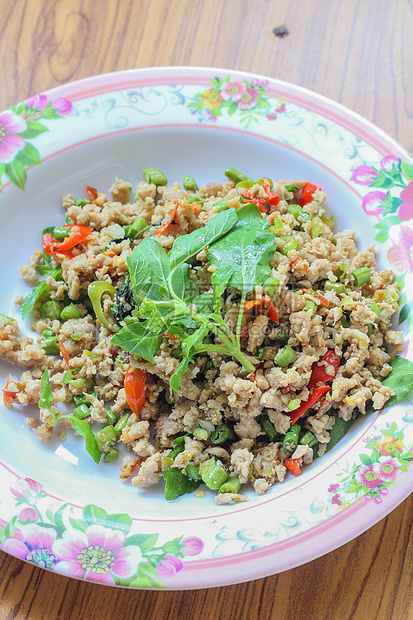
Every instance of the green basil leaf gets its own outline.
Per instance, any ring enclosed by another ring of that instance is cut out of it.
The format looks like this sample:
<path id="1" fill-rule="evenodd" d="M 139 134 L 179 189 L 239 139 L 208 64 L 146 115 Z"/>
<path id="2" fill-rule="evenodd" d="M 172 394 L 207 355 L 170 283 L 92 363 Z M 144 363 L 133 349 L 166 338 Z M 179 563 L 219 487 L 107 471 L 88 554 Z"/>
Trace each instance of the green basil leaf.
<path id="1" fill-rule="evenodd" d="M 80 435 L 84 437 L 85 441 L 85 447 L 87 451 L 92 457 L 95 462 L 99 463 L 102 453 L 98 447 L 95 436 L 89 424 L 86 420 L 82 420 L 77 418 L 73 416 L 70 416 L 74 430 Z"/>
<path id="2" fill-rule="evenodd" d="M 211 282 L 213 287 L 213 311 L 217 313 L 221 311 L 223 305 L 222 296 L 233 274 L 233 268 L 229 265 L 224 266 L 220 266 L 213 274 L 211 278 Z"/>
<path id="3" fill-rule="evenodd" d="M 223 265 L 230 266 L 233 271 L 228 284 L 245 293 L 249 292 L 257 285 L 261 285 L 267 278 L 270 272 L 270 263 L 277 248 L 274 237 L 256 205 L 248 204 L 238 209 L 238 221 L 230 232 L 209 247 L 208 256 L 210 262 L 218 267 Z"/>
<path id="4" fill-rule="evenodd" d="M 146 329 L 145 324 L 137 321 L 126 325 L 116 334 L 111 339 L 112 344 L 120 347 L 139 357 L 143 358 L 149 362 L 154 363 L 154 356 L 158 343 L 158 334 Z"/>
<path id="5" fill-rule="evenodd" d="M 330 439 L 327 445 L 326 450 L 327 451 L 331 450 L 344 436 L 348 430 L 352 422 L 352 419 L 346 421 L 339 416 L 339 411 L 331 410 L 335 419 L 335 423 L 333 427 L 330 431 Z M 328 415 L 331 415 L 330 411 Z"/>
<path id="6" fill-rule="evenodd" d="M 131 286 L 135 300 L 140 301 L 146 296 L 159 301 L 165 298 L 164 294 L 160 291 L 160 287 L 165 285 L 168 280 L 170 271 L 169 258 L 167 254 L 159 242 L 151 237 L 142 240 L 127 259 L 127 265 L 129 270 Z"/>
<path id="7" fill-rule="evenodd" d="M 409 395 L 413 388 L 413 363 L 406 359 L 397 356 L 389 363 L 392 368 L 392 372 L 382 381 L 382 384 L 391 388 L 396 393 L 385 403 L 385 408 L 393 405 L 399 402 Z"/>
<path id="8" fill-rule="evenodd" d="M 235 209 L 229 209 L 218 214 L 209 220 L 205 226 L 196 230 L 189 234 L 178 237 L 174 242 L 170 255 L 170 265 L 171 271 L 175 269 L 181 264 L 196 255 L 204 248 L 215 242 L 233 228 L 239 218 Z"/>
<path id="9" fill-rule="evenodd" d="M 43 301 L 45 301 L 48 294 L 51 290 L 51 288 L 44 279 L 36 285 L 30 294 L 27 295 L 24 300 L 21 309 L 21 315 L 24 320 L 32 311 L 35 307 Z"/>

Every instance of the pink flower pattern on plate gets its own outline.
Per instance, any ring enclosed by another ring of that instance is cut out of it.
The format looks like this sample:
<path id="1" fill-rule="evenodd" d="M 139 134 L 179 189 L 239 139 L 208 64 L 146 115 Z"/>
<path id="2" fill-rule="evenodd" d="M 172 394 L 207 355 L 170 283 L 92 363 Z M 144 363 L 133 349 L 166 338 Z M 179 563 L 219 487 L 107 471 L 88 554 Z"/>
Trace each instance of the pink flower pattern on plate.
<path id="1" fill-rule="evenodd" d="M 413 222 L 409 222 L 394 227 L 390 230 L 389 235 L 393 245 L 389 249 L 387 255 L 390 262 L 401 272 L 408 271 L 413 272 L 413 259 L 412 255 L 413 235 Z"/>
<path id="2" fill-rule="evenodd" d="M 232 82 L 226 83 L 222 89 L 222 92 L 227 98 L 237 102 L 240 100 L 245 91 L 245 86 L 241 82 L 235 81 L 237 82 Z"/>
<path id="3" fill-rule="evenodd" d="M 256 104 L 258 100 L 258 90 L 254 88 L 247 87 L 241 98 L 240 98 L 238 102 L 239 108 L 244 110 L 253 108 Z"/>
<path id="4" fill-rule="evenodd" d="M 41 493 L 43 489 L 42 485 L 35 481 L 29 478 L 19 479 L 10 487 L 10 491 L 13 496 L 18 499 L 27 498 L 32 498 L 36 497 Z"/>
<path id="5" fill-rule="evenodd" d="M 382 457 L 379 459 L 380 467 L 380 471 L 379 475 L 381 480 L 387 482 L 394 481 L 400 473 L 399 466 L 397 459 L 390 457 Z"/>
<path id="6" fill-rule="evenodd" d="M 382 213 L 383 209 L 382 204 L 386 199 L 386 194 L 381 191 L 373 191 L 366 194 L 363 199 L 362 203 L 362 207 L 365 213 L 369 215 L 376 215 Z"/>
<path id="7" fill-rule="evenodd" d="M 54 549 L 60 561 L 56 567 L 56 572 L 77 578 L 83 578 L 88 580 L 111 585 L 115 583 L 113 575 L 125 579 L 132 576 L 136 571 L 139 563 L 142 559 L 142 554 L 139 548 L 133 545 L 123 547 L 127 535 L 121 530 L 111 530 L 101 525 L 96 524 L 88 527 L 84 533 L 78 530 L 66 530 L 61 538 L 55 542 Z"/>
<path id="8" fill-rule="evenodd" d="M 366 465 L 361 465 L 357 471 L 355 476 L 358 483 L 365 486 L 370 489 L 377 487 L 382 481 L 379 476 L 381 472 L 380 464 L 376 462 L 368 466 Z"/>
<path id="9" fill-rule="evenodd" d="M 174 575 L 178 572 L 183 569 L 183 564 L 179 557 L 169 554 L 167 554 L 162 560 L 161 564 L 157 566 L 157 571 L 159 575 L 166 577 L 170 577 Z"/>
<path id="10" fill-rule="evenodd" d="M 25 119 L 9 110 L 0 114 L 0 163 L 7 164 L 11 163 L 14 159 L 18 152 L 24 148 L 26 144 L 25 140 L 19 135 L 18 135 L 26 130 L 27 126 Z"/>
<path id="11" fill-rule="evenodd" d="M 203 549 L 203 544 L 202 540 L 196 537 L 187 537 L 182 540 L 182 546 L 181 553 L 185 556 L 193 556 L 197 555 L 201 553 Z"/>
<path id="12" fill-rule="evenodd" d="M 353 172 L 351 176 L 352 180 L 357 184 L 369 186 L 377 177 L 377 173 L 375 169 L 370 166 L 366 165 L 362 165 L 357 167 Z"/>
<path id="13" fill-rule="evenodd" d="M 398 209 L 398 214 L 401 220 L 405 221 L 413 219 L 413 182 L 410 182 L 405 189 L 402 190 L 400 194 L 400 198 L 403 202 Z"/>
<path id="14" fill-rule="evenodd" d="M 52 528 L 47 528 L 34 524 L 22 525 L 20 529 L 21 533 L 15 532 L 14 536 L 6 538 L 2 543 L 1 547 L 4 551 L 24 560 L 29 561 L 40 567 L 52 569 L 56 566 L 57 559 L 53 547 L 56 537 L 56 531 Z"/>

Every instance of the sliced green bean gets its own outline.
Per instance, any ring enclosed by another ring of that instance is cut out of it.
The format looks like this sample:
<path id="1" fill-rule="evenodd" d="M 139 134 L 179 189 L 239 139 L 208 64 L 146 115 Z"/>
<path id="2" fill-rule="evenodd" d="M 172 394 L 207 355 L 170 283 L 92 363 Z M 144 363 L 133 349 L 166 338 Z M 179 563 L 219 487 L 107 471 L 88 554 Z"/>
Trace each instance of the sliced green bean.
<path id="1" fill-rule="evenodd" d="M 74 395 L 73 398 L 74 401 L 76 406 L 80 406 L 80 405 L 84 404 L 88 406 L 90 405 L 90 402 L 86 394 L 81 394 L 83 395 Z M 95 392 L 91 392 L 89 395 L 94 397 L 97 398 L 97 394 Z"/>
<path id="2" fill-rule="evenodd" d="M 185 190 L 190 191 L 196 192 L 199 188 L 193 176 L 185 176 L 183 180 L 183 185 Z"/>
<path id="3" fill-rule="evenodd" d="M 226 199 L 221 199 L 220 201 L 216 202 L 213 206 L 217 208 L 219 212 L 221 212 L 227 210 L 229 207 Z"/>
<path id="4" fill-rule="evenodd" d="M 235 183 L 236 184 L 240 183 L 241 182 L 253 182 L 253 179 L 245 175 L 237 170 L 233 168 L 228 168 L 225 172 L 225 176 Z"/>
<path id="5" fill-rule="evenodd" d="M 119 455 L 119 451 L 115 448 L 112 448 L 110 451 L 104 454 L 104 459 L 102 460 L 106 463 L 110 462 L 117 459 Z"/>
<path id="6" fill-rule="evenodd" d="M 294 360 L 296 354 L 294 350 L 291 346 L 287 345 L 281 349 L 273 362 L 277 365 L 284 368 L 288 367 L 290 363 Z"/>
<path id="7" fill-rule="evenodd" d="M 58 341 L 56 336 L 52 337 L 51 337 L 43 339 L 40 344 L 41 348 L 44 350 L 46 355 L 51 356 L 56 356 L 60 354 L 60 351 Z"/>
<path id="8" fill-rule="evenodd" d="M 279 434 L 272 423 L 269 419 L 267 415 L 261 415 L 259 420 L 261 428 L 266 434 L 271 442 L 274 442 L 279 436 Z"/>
<path id="9" fill-rule="evenodd" d="M 323 223 L 321 219 L 317 216 L 313 218 L 311 226 L 311 236 L 313 239 L 318 237 L 325 232 L 325 228 Z"/>
<path id="10" fill-rule="evenodd" d="M 357 269 L 356 270 L 352 272 L 352 274 L 354 278 L 356 286 L 361 286 L 369 282 L 370 282 L 371 276 L 371 272 L 370 268 L 366 267 L 361 268 Z"/>
<path id="11" fill-rule="evenodd" d="M 230 493 L 234 493 L 236 494 L 240 491 L 241 484 L 238 478 L 236 477 L 229 477 L 226 482 L 223 483 L 219 488 L 218 494 Z"/>
<path id="12" fill-rule="evenodd" d="M 159 186 L 163 186 L 167 185 L 167 178 L 164 173 L 163 173 L 157 169 L 145 169 L 143 172 L 143 176 L 146 182 L 153 184 L 158 187 Z"/>
<path id="13" fill-rule="evenodd" d="M 270 232 L 275 233 L 279 232 L 283 227 L 283 223 L 281 219 L 274 219 L 273 225 L 269 227 Z"/>
<path id="14" fill-rule="evenodd" d="M 82 419 L 86 418 L 90 416 L 90 409 L 86 404 L 82 404 L 78 406 L 72 412 L 74 416 L 80 419 Z"/>
<path id="15" fill-rule="evenodd" d="M 200 471 L 201 477 L 203 481 L 210 489 L 214 490 L 218 490 L 223 483 L 228 479 L 229 475 L 222 467 L 217 464 L 214 457 L 213 457 L 207 461 L 203 462 L 200 467 Z"/>
<path id="16" fill-rule="evenodd" d="M 65 321 L 72 319 L 75 319 L 82 318 L 82 314 L 80 310 L 73 304 L 69 304 L 63 308 L 60 314 L 60 318 Z"/>
<path id="17" fill-rule="evenodd" d="M 295 185 L 285 185 L 285 189 L 288 191 L 293 192 L 298 191 L 299 187 Z"/>
<path id="18" fill-rule="evenodd" d="M 131 240 L 135 240 L 141 237 L 143 233 L 150 228 L 146 221 L 143 217 L 139 216 L 134 221 L 132 224 L 124 226 L 125 236 Z"/>
<path id="19" fill-rule="evenodd" d="M 107 407 L 106 410 L 106 418 L 107 423 L 112 425 L 113 426 L 115 425 L 117 420 L 116 416 L 112 411 L 110 407 Z"/>
<path id="20" fill-rule="evenodd" d="M 277 250 L 282 254 L 287 255 L 289 251 L 296 249 L 298 246 L 298 242 L 294 236 L 277 237 L 275 236 L 274 238 L 276 242 L 277 246 Z"/>
<path id="21" fill-rule="evenodd" d="M 121 415 L 119 419 L 116 423 L 114 427 L 115 430 L 118 434 L 122 432 L 123 430 L 128 424 L 129 419 L 132 413 L 129 409 Z"/>
<path id="22" fill-rule="evenodd" d="M 112 425 L 108 425 L 101 429 L 96 435 L 96 442 L 98 446 L 102 452 L 109 452 L 112 447 L 116 445 L 117 439 L 117 433 Z"/>
<path id="23" fill-rule="evenodd" d="M 79 207 L 83 208 L 85 205 L 90 203 L 91 202 L 90 200 L 85 198 L 81 198 L 81 199 L 76 200 L 74 204 Z M 70 221 L 69 223 L 71 223 Z"/>
<path id="24" fill-rule="evenodd" d="M 291 456 L 294 452 L 297 447 L 299 439 L 299 435 L 301 430 L 300 424 L 294 424 L 289 430 L 286 434 L 283 441 L 283 451 L 287 456 Z"/>
<path id="25" fill-rule="evenodd" d="M 314 435 L 311 431 L 306 431 L 302 437 L 301 438 L 299 443 L 305 445 L 309 445 L 309 447 L 312 447 L 319 443 L 318 442 L 318 441 Z"/>
<path id="26" fill-rule="evenodd" d="M 330 282 L 328 279 L 325 283 L 324 288 L 325 291 L 333 291 L 338 295 L 346 293 L 346 288 L 343 283 L 334 282 Z"/>

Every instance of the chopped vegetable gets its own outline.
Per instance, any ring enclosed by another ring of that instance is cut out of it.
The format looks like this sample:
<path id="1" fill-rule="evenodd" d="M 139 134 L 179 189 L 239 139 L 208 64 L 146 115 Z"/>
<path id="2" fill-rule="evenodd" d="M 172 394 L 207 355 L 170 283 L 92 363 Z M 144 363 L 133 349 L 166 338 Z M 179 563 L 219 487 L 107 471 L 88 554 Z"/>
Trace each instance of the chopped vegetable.
<path id="1" fill-rule="evenodd" d="M 196 192 L 199 189 L 194 177 L 190 176 L 186 176 L 183 180 L 183 185 L 185 190 L 190 191 Z"/>
<path id="2" fill-rule="evenodd" d="M 168 230 L 172 224 L 177 212 L 177 210 L 179 206 L 179 201 L 177 201 L 175 206 L 173 210 L 170 214 L 166 216 L 165 220 L 154 232 L 154 236 L 162 235 L 166 234 Z"/>
<path id="3" fill-rule="evenodd" d="M 371 276 L 371 272 L 370 268 L 364 267 L 351 272 L 354 278 L 356 286 L 361 286 L 369 282 L 370 282 Z"/>
<path id="4" fill-rule="evenodd" d="M 298 476 L 302 474 L 302 472 L 300 468 L 300 459 L 295 459 L 288 457 L 284 462 L 284 464 L 294 476 Z"/>
<path id="5" fill-rule="evenodd" d="M 281 349 L 275 358 L 274 363 L 279 366 L 285 368 L 289 366 L 294 359 L 296 355 L 295 350 L 289 345 L 287 345 Z"/>
<path id="6" fill-rule="evenodd" d="M 89 284 L 88 289 L 88 295 L 93 307 L 97 319 L 106 327 L 112 331 L 117 331 L 117 326 L 109 322 L 103 312 L 102 305 L 102 298 L 104 294 L 108 294 L 113 300 L 117 291 L 110 283 L 103 281 L 94 281 Z"/>
<path id="7" fill-rule="evenodd" d="M 163 173 L 156 169 L 145 169 L 143 172 L 143 176 L 146 182 L 153 184 L 158 187 L 159 186 L 163 186 L 167 185 L 167 177 Z"/>
<path id="8" fill-rule="evenodd" d="M 145 393 L 146 371 L 142 369 L 133 369 L 130 365 L 125 376 L 124 387 L 127 400 L 130 408 L 132 412 L 139 416 L 145 403 Z"/>
<path id="9" fill-rule="evenodd" d="M 317 186 L 311 183 L 307 182 L 303 187 L 301 196 L 298 202 L 301 207 L 302 207 L 313 201 L 313 195 L 316 190 L 319 189 Z"/>
<path id="10" fill-rule="evenodd" d="M 325 383 L 333 380 L 337 372 L 340 362 L 340 357 L 333 350 L 329 350 L 325 355 L 320 358 L 320 360 L 312 365 L 312 371 L 308 386 L 309 387 L 315 386 L 319 383 Z M 326 372 L 328 366 L 332 374 Z"/>
<path id="11" fill-rule="evenodd" d="M 68 225 L 63 228 L 71 229 L 70 234 L 63 242 L 57 242 L 52 234 L 45 234 L 42 238 L 42 247 L 44 252 L 49 255 L 63 254 L 70 258 L 74 255 L 64 254 L 69 250 L 86 240 L 92 231 L 91 227 L 78 224 L 72 224 Z"/>
<path id="12" fill-rule="evenodd" d="M 228 439 L 230 435 L 230 429 L 226 426 L 220 426 L 212 433 L 210 438 L 212 443 L 218 445 L 225 443 Z"/>
<path id="13" fill-rule="evenodd" d="M 253 180 L 249 177 L 245 175 L 237 170 L 233 168 L 229 168 L 225 170 L 225 176 L 235 183 L 236 184 L 242 182 L 253 182 Z"/>
<path id="14" fill-rule="evenodd" d="M 218 494 L 231 493 L 235 493 L 235 494 L 239 493 L 240 488 L 241 484 L 238 478 L 236 477 L 229 477 L 226 482 L 224 482 L 219 488 Z"/>
<path id="15" fill-rule="evenodd" d="M 293 424 L 309 409 L 325 394 L 330 390 L 330 386 L 327 385 L 314 388 L 310 391 L 310 395 L 307 401 L 301 403 L 300 407 L 290 414 L 291 422 Z"/>
<path id="16" fill-rule="evenodd" d="M 288 456 L 293 454 L 298 445 L 299 437 L 300 431 L 301 433 L 301 428 L 299 424 L 293 424 L 288 431 L 285 436 L 283 442 L 283 452 Z"/>
<path id="17" fill-rule="evenodd" d="M 264 295 L 264 297 L 257 299 L 250 300 L 245 302 L 244 307 L 244 311 L 247 312 L 254 308 L 258 314 L 265 314 L 273 321 L 278 324 L 279 320 L 277 311 L 270 297 Z"/>
<path id="18" fill-rule="evenodd" d="M 228 479 L 229 475 L 224 468 L 217 464 L 215 459 L 214 457 L 200 464 L 200 474 L 203 481 L 207 487 L 213 490 L 218 490 L 224 482 Z"/>

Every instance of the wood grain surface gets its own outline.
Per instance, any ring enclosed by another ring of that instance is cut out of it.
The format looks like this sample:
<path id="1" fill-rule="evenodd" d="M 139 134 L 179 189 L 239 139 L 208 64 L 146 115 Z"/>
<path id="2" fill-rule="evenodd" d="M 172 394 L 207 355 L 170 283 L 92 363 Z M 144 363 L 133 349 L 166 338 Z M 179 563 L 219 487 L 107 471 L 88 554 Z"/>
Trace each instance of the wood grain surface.
<path id="1" fill-rule="evenodd" d="M 65 82 L 104 72 L 145 66 L 184 65 L 216 66 L 251 71 L 293 82 L 339 101 L 375 123 L 409 149 L 413 148 L 413 48 L 411 43 L 413 28 L 413 2 L 406 0 L 0 0 L 0 55 L 1 65 L 0 110 L 24 98 Z M 157 619 L 198 618 L 242 619 L 365 620 L 408 620 L 413 618 L 413 585 L 412 580 L 413 542 L 411 538 L 413 500 L 412 496 L 386 518 L 350 543 L 313 562 L 278 575 L 249 583 L 207 590 L 179 592 L 128 591 L 80 582 L 43 571 L 0 552 L 0 620 L 73 618 L 104 619 L 153 617 Z M 275 36 L 274 29 L 284 25 L 290 33 L 284 38 Z"/>

